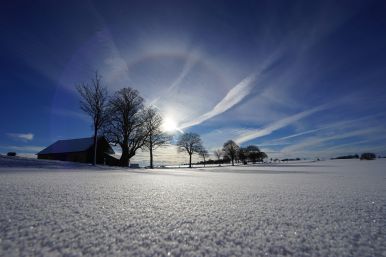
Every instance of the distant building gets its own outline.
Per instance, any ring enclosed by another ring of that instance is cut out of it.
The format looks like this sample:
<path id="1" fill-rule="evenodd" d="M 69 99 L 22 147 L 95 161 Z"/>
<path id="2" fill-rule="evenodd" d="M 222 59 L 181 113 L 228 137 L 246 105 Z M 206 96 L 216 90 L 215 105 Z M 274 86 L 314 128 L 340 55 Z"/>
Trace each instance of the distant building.
<path id="1" fill-rule="evenodd" d="M 59 140 L 54 143 L 38 153 L 37 152 L 38 159 L 57 160 L 74 162 L 87 163 L 93 163 L 94 149 L 93 137 L 86 138 L 63 140 Z M 105 137 L 98 137 L 97 144 L 97 164 L 104 164 L 112 166 L 119 166 L 119 160 L 113 156 L 115 153 Z"/>

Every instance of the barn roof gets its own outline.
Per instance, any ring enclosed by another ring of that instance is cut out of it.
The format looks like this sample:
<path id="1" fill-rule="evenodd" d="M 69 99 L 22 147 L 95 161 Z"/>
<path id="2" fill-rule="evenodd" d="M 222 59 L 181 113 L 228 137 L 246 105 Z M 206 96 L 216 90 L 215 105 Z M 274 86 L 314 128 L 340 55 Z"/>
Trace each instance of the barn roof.
<path id="1" fill-rule="evenodd" d="M 88 138 L 71 139 L 67 140 L 59 140 L 54 143 L 36 154 L 46 154 L 63 153 L 76 152 L 80 152 L 85 151 L 89 149 L 93 146 L 93 137 Z M 103 137 L 98 137 L 98 142 L 101 140 L 107 140 Z M 108 150 L 109 153 L 114 153 L 113 149 L 111 147 Z"/>

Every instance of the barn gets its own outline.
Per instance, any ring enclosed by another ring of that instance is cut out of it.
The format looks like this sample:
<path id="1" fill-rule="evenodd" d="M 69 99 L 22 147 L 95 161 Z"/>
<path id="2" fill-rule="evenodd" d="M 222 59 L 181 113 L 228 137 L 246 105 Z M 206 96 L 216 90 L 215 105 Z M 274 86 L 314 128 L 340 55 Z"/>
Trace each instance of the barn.
<path id="1" fill-rule="evenodd" d="M 64 140 L 59 140 L 54 143 L 41 151 L 37 155 L 38 159 L 57 160 L 74 162 L 87 163 L 93 163 L 94 149 L 93 136 L 88 138 L 84 138 Z M 113 156 L 115 153 L 105 137 L 98 137 L 97 142 L 97 164 L 104 164 L 114 166 L 119 166 L 119 160 Z"/>

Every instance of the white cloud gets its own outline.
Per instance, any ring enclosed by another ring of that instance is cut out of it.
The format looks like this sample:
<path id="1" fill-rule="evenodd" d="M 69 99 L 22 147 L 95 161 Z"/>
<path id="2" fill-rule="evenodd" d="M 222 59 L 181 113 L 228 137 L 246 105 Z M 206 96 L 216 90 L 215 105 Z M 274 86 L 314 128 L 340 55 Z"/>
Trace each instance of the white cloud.
<path id="1" fill-rule="evenodd" d="M 251 93 L 254 88 L 261 80 L 265 76 L 262 76 L 273 63 L 279 59 L 281 51 L 276 49 L 273 53 L 263 60 L 261 62 L 253 71 L 250 75 L 241 80 L 241 81 L 228 91 L 224 98 L 217 103 L 211 110 L 190 121 L 181 124 L 179 129 L 184 129 L 190 127 L 201 124 L 201 123 L 214 117 L 221 114 L 230 109 L 239 103 L 247 96 Z"/>
<path id="2" fill-rule="evenodd" d="M 265 136 L 270 134 L 273 132 L 282 128 L 290 125 L 306 117 L 317 112 L 330 108 L 330 106 L 326 105 L 323 105 L 316 107 L 306 111 L 301 112 L 296 114 L 282 119 L 272 123 L 265 127 L 261 129 L 257 130 L 252 130 L 245 133 L 244 133 L 235 139 L 235 141 L 239 144 L 249 141 L 253 139 Z"/>
<path id="3" fill-rule="evenodd" d="M 212 130 L 206 133 L 201 135 L 201 137 L 204 143 L 204 146 L 211 152 L 219 148 L 222 148 L 224 142 L 228 140 L 236 137 L 240 135 L 246 131 L 245 129 L 233 128 L 224 128 L 220 129 Z"/>
<path id="4" fill-rule="evenodd" d="M 59 115 L 61 116 L 75 118 L 80 119 L 84 121 L 89 122 L 91 121 L 91 118 L 82 111 L 75 111 L 63 109 L 57 108 L 53 108 L 55 109 L 51 109 L 50 112 L 55 115 Z"/>
<path id="5" fill-rule="evenodd" d="M 238 103 L 246 97 L 251 91 L 253 87 L 253 83 L 256 79 L 256 75 L 253 74 L 245 78 L 229 91 L 223 99 L 210 111 L 202 115 L 197 118 L 183 124 L 179 126 L 182 129 L 194 126 L 200 124 L 205 121 L 214 117 L 226 111 Z"/>
<path id="6" fill-rule="evenodd" d="M 4 145 L 0 145 L 0 149 L 4 149 L 2 150 L 6 152 L 9 151 L 15 151 L 19 153 L 19 152 L 23 154 L 28 154 L 32 153 L 34 154 L 44 149 L 46 147 L 40 146 L 20 146 Z"/>
<path id="7" fill-rule="evenodd" d="M 377 114 L 359 118 L 357 119 L 343 121 L 335 122 L 331 124 L 326 125 L 322 127 L 304 131 L 290 135 L 272 140 L 270 141 L 273 142 L 282 141 L 305 135 L 312 134 L 325 130 L 330 130 L 336 128 L 341 128 L 339 129 L 351 127 L 357 125 L 363 124 L 363 122 L 368 122 L 372 119 L 383 116 L 385 114 L 381 113 Z"/>
<path id="8" fill-rule="evenodd" d="M 184 81 L 191 71 L 193 67 L 197 64 L 200 57 L 198 50 L 194 50 L 190 53 L 189 53 L 187 57 L 183 67 L 182 70 L 178 76 L 167 89 L 154 99 L 150 101 L 150 105 L 152 105 L 157 104 L 157 103 L 162 97 L 169 96 L 175 89 L 179 87 L 180 84 Z"/>
<path id="9" fill-rule="evenodd" d="M 323 143 L 331 141 L 336 141 L 342 139 L 351 138 L 355 137 L 375 134 L 379 132 L 384 130 L 381 128 L 365 128 L 367 129 L 362 129 L 349 132 L 341 133 L 330 136 L 319 137 L 315 137 L 308 139 L 302 141 L 298 143 L 282 149 L 282 153 L 286 153 L 292 152 L 309 149 L 307 148 L 311 147 L 316 146 L 321 146 Z"/>
<path id="10" fill-rule="evenodd" d="M 33 140 L 34 136 L 34 134 L 30 133 L 7 133 L 8 136 L 14 139 L 24 141 L 29 141 Z"/>

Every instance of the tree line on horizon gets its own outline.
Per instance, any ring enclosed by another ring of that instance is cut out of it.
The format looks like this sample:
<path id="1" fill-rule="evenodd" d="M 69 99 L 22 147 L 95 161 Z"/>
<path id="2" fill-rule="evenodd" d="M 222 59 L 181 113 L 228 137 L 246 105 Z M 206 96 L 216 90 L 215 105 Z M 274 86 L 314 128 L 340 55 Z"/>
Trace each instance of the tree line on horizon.
<path id="1" fill-rule="evenodd" d="M 153 161 L 153 151 L 162 146 L 170 144 L 172 137 L 161 130 L 163 118 L 158 109 L 153 106 L 145 106 L 144 100 L 140 95 L 138 91 L 129 87 L 118 90 L 113 95 L 109 95 L 107 88 L 102 85 L 101 77 L 96 71 L 94 79 L 93 77 L 89 83 L 82 83 L 76 86 L 78 92 L 80 96 L 80 109 L 92 118 L 94 152 L 93 165 L 96 165 L 97 141 L 98 135 L 104 135 L 110 144 L 120 147 L 122 154 L 119 161 L 120 166 L 128 167 L 131 158 L 136 154 L 136 151 L 140 149 L 149 151 L 150 163 L 150 168 L 154 168 Z M 260 161 L 268 156 L 256 146 L 251 145 L 244 148 L 239 146 L 234 141 L 230 140 L 225 142 L 222 149 L 215 150 L 214 153 L 219 162 L 222 156 L 224 161 L 230 160 L 233 166 L 236 160 L 245 163 L 248 161 L 255 162 Z M 189 167 L 192 167 L 192 155 L 197 154 L 204 159 L 204 165 L 209 155 L 208 151 L 203 145 L 203 143 L 199 135 L 195 133 L 183 133 L 178 139 L 176 144 L 179 152 L 186 152 L 189 156 Z"/>
<path id="2" fill-rule="evenodd" d="M 201 139 L 199 135 L 195 133 L 183 133 L 179 138 L 176 144 L 180 152 L 185 152 L 189 154 L 189 167 L 192 167 L 192 154 L 198 154 L 201 158 L 202 156 L 204 167 L 207 162 L 215 164 L 230 163 L 234 166 L 235 162 L 241 162 L 246 165 L 248 161 L 254 163 L 263 161 L 263 159 L 268 158 L 267 154 L 261 151 L 258 147 L 254 145 L 250 145 L 246 147 L 241 147 L 232 140 L 226 141 L 221 149 L 217 149 L 213 151 L 213 155 L 218 159 L 216 160 L 207 160 L 209 153 L 203 145 Z"/>

